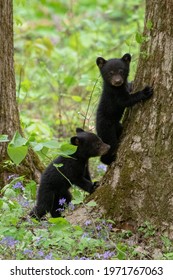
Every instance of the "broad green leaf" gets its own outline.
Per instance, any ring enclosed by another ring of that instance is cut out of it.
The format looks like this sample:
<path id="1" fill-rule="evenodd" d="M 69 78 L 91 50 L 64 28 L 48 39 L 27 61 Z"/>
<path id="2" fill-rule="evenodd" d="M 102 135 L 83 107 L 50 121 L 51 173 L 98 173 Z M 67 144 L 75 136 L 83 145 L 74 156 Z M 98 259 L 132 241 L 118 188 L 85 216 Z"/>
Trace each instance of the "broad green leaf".
<path id="1" fill-rule="evenodd" d="M 48 153 L 49 149 L 47 147 L 43 147 L 41 150 L 37 151 L 37 153 L 42 159 L 46 159 L 45 158 Z"/>
<path id="2" fill-rule="evenodd" d="M 17 130 L 16 132 L 13 137 L 13 138 L 9 144 L 10 146 L 19 147 L 20 147 L 26 144 L 27 143 L 27 139 L 23 138 Z"/>
<path id="3" fill-rule="evenodd" d="M 46 142 L 41 143 L 42 145 L 48 148 L 54 149 L 54 148 L 58 149 L 60 146 L 60 144 L 55 140 L 51 140 Z"/>
<path id="4" fill-rule="evenodd" d="M 69 144 L 63 144 L 60 149 L 63 153 L 63 154 L 68 155 L 72 154 L 76 151 L 77 147 L 73 145 Z"/>
<path id="5" fill-rule="evenodd" d="M 86 206 L 91 207 L 97 206 L 97 203 L 94 201 L 92 200 L 86 204 Z"/>
<path id="6" fill-rule="evenodd" d="M 56 232 L 60 230 L 60 231 L 63 230 L 65 235 L 65 231 L 68 227 L 69 229 L 70 223 L 64 218 L 60 217 L 58 218 L 50 218 L 48 221 L 52 224 L 53 224 L 51 228 L 50 227 L 50 231 L 56 231 Z"/>
<path id="7" fill-rule="evenodd" d="M 8 145 L 7 152 L 11 160 L 17 165 L 26 157 L 28 151 L 28 147 L 27 146 L 15 147 L 14 147 L 10 145 Z"/>
<path id="8" fill-rule="evenodd" d="M 38 143 L 35 145 L 32 144 L 33 150 L 37 152 L 42 150 L 43 146 L 43 144 L 42 143 Z"/>

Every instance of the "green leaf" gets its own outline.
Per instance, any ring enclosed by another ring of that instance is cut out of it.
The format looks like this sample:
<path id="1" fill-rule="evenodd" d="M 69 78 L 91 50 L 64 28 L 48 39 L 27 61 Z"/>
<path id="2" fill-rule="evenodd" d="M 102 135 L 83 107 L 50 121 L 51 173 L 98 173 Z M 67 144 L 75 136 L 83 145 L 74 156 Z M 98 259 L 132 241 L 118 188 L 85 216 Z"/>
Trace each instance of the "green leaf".
<path id="1" fill-rule="evenodd" d="M 63 144 L 60 149 L 63 153 L 63 154 L 68 155 L 72 154 L 76 151 L 77 147 L 73 145 L 69 144 Z"/>
<path id="2" fill-rule="evenodd" d="M 17 165 L 22 162 L 22 161 L 26 156 L 28 151 L 28 147 L 27 146 L 15 147 L 14 147 L 10 145 L 8 145 L 7 152 L 11 160 Z"/>
<path id="3" fill-rule="evenodd" d="M 38 143 L 35 145 L 34 146 L 32 142 L 32 144 L 33 150 L 37 152 L 42 150 L 43 146 L 43 144 L 42 143 Z"/>
<path id="4" fill-rule="evenodd" d="M 72 96 L 72 98 L 75 102 L 79 102 L 79 104 L 82 100 L 82 97 L 80 96 Z"/>
<path id="5" fill-rule="evenodd" d="M 91 207 L 97 206 L 97 203 L 94 201 L 92 200 L 86 204 L 86 206 Z"/>
<path id="6" fill-rule="evenodd" d="M 65 218 L 60 217 L 58 218 L 50 218 L 48 221 L 52 224 L 53 224 L 51 228 L 50 227 L 50 231 L 62 231 L 62 230 L 64 231 L 63 235 L 65 234 L 65 230 L 67 230 L 69 228 L 70 224 Z"/>
<path id="7" fill-rule="evenodd" d="M 52 140 L 45 142 L 39 144 L 41 144 L 46 147 L 48 148 L 55 149 L 53 148 L 59 149 L 60 145 L 56 140 Z"/>
<path id="8" fill-rule="evenodd" d="M 0 142 L 8 142 L 9 140 L 8 139 L 8 135 L 0 135 Z"/>
<path id="9" fill-rule="evenodd" d="M 60 217 L 58 218 L 49 218 L 49 222 L 53 224 L 64 225 L 66 225 L 70 223 L 64 218 Z"/>
<path id="10" fill-rule="evenodd" d="M 9 188 L 5 191 L 4 196 L 8 198 L 8 199 L 11 198 L 15 197 L 16 195 L 14 190 L 10 188 Z"/>
<path id="11" fill-rule="evenodd" d="M 53 164 L 53 166 L 56 166 L 54 167 L 59 168 L 63 166 L 63 164 L 59 163 L 61 164 Z"/>
<path id="12" fill-rule="evenodd" d="M 10 146 L 19 147 L 20 147 L 26 144 L 27 143 L 27 139 L 23 138 L 17 130 L 16 132 L 13 137 L 13 138 L 9 144 Z"/>

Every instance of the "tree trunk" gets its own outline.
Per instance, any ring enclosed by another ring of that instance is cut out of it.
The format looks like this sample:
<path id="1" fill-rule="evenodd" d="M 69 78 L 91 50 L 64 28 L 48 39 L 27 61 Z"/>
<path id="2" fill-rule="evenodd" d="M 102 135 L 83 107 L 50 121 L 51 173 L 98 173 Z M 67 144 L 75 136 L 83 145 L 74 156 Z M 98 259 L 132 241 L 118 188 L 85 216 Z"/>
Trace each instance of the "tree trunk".
<path id="1" fill-rule="evenodd" d="M 89 214 L 97 216 L 102 215 L 115 221 L 120 227 L 125 228 L 134 229 L 147 221 L 155 225 L 158 229 L 173 232 L 173 130 L 173 57 L 172 53 L 173 47 L 173 4 L 172 0 L 162 1 L 146 0 L 146 11 L 144 33 L 145 40 L 141 46 L 139 61 L 135 82 L 135 89 L 141 89 L 146 85 L 152 85 L 154 90 L 154 96 L 143 104 L 137 105 L 131 109 L 131 113 L 126 121 L 121 144 L 119 148 L 116 161 L 109 167 L 107 172 L 103 178 L 101 185 L 93 195 L 94 200 L 97 202 L 97 208 Z M 83 212 L 78 221 L 89 218 L 88 214 Z"/>
<path id="2" fill-rule="evenodd" d="M 0 0 L 0 134 L 7 134 L 11 140 L 16 130 L 22 134 L 19 118 L 19 114 L 16 99 L 16 92 L 15 77 L 13 57 L 14 56 L 13 49 L 14 51 L 13 42 L 13 0 Z M 43 167 L 38 158 L 31 149 L 26 159 L 19 167 L 15 167 L 13 170 L 4 165 L 3 166 L 4 160 L 8 159 L 7 152 L 7 144 L 0 143 L 0 186 L 2 187 L 4 183 L 6 183 L 8 175 L 12 174 L 24 175 L 28 178 L 32 178 L 38 180 L 39 173 Z"/>
<path id="3" fill-rule="evenodd" d="M 150 222 L 159 228 L 173 230 L 173 190 L 173 104 L 173 57 L 172 53 L 173 47 L 173 4 L 172 0 L 161 1 L 146 0 L 146 11 L 144 33 L 145 41 L 142 43 L 135 82 L 135 88 L 140 89 L 146 85 L 152 85 L 154 90 L 154 96 L 143 104 L 134 106 L 125 126 L 124 133 L 120 147 L 118 152 L 117 159 L 109 168 L 102 181 L 102 184 L 96 193 L 96 200 L 98 204 L 98 208 L 102 209 L 103 213 L 123 227 L 127 224 L 137 227 L 146 221 Z"/>

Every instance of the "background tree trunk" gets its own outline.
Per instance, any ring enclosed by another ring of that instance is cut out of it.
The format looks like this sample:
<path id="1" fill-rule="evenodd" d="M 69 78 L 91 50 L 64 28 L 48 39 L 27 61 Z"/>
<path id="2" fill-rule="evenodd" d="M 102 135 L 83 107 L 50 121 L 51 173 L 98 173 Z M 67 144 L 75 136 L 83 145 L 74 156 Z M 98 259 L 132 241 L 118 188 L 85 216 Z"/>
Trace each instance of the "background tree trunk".
<path id="1" fill-rule="evenodd" d="M 0 0 L 0 134 L 7 134 L 11 140 L 16 130 L 22 134 L 19 118 L 19 114 L 16 99 L 16 91 L 15 78 L 13 56 L 14 56 L 13 49 L 14 49 L 13 44 L 13 0 Z M 13 172 L 18 174 L 24 175 L 28 178 L 32 178 L 38 181 L 39 173 L 43 167 L 38 158 L 31 149 L 25 161 L 18 167 L 13 170 L 8 171 L 8 167 L 4 167 L 3 163 L 7 158 L 7 144 L 0 143 L 0 186 L 2 187 L 7 180 L 8 175 Z"/>
<path id="2" fill-rule="evenodd" d="M 133 108 L 125 126 L 123 138 L 118 153 L 117 159 L 108 170 L 102 181 L 102 185 L 95 194 L 97 203 L 104 214 L 122 226 L 126 226 L 127 223 L 133 227 L 141 225 L 143 222 L 148 221 L 160 228 L 173 230 L 173 124 L 173 57 L 172 53 L 173 49 L 173 4 L 172 0 L 162 1 L 146 0 L 146 11 L 144 33 L 145 40 L 141 47 L 140 55 L 135 82 L 135 89 L 140 89 L 146 85 L 153 85 L 154 91 L 154 96 L 143 104 L 137 105 Z M 152 24 L 152 28 L 148 27 Z"/>

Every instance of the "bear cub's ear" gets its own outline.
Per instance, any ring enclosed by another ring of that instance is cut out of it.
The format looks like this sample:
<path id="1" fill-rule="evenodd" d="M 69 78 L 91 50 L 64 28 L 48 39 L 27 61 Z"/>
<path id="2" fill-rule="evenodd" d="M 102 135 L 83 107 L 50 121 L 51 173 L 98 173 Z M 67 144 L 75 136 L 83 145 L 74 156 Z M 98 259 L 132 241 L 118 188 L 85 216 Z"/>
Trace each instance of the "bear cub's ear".
<path id="1" fill-rule="evenodd" d="M 131 55 L 127 53 L 124 55 L 123 56 L 121 59 L 127 63 L 130 64 L 131 60 Z"/>
<path id="2" fill-rule="evenodd" d="M 76 133 L 84 132 L 84 130 L 80 128 L 76 128 Z"/>
<path id="3" fill-rule="evenodd" d="M 72 145 L 79 146 L 80 140 L 81 139 L 77 136 L 75 136 L 70 139 Z M 85 131 L 81 128 L 76 128 L 76 132 L 77 134 Z"/>
<path id="4" fill-rule="evenodd" d="M 80 141 L 78 137 L 76 136 L 73 137 L 72 136 L 70 140 L 72 145 L 79 146 Z"/>
<path id="5" fill-rule="evenodd" d="M 98 57 L 96 60 L 96 62 L 97 66 L 101 69 L 107 61 L 102 57 Z"/>

